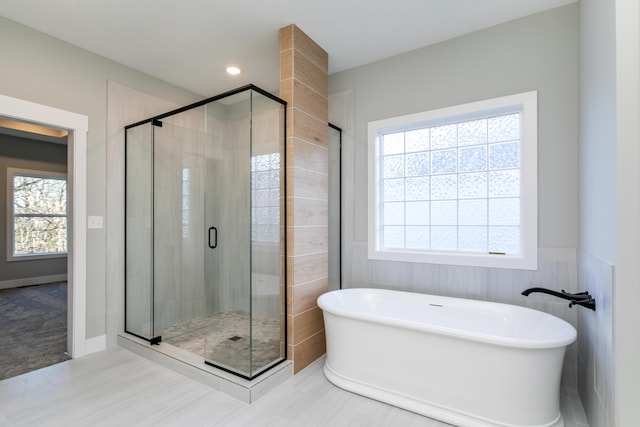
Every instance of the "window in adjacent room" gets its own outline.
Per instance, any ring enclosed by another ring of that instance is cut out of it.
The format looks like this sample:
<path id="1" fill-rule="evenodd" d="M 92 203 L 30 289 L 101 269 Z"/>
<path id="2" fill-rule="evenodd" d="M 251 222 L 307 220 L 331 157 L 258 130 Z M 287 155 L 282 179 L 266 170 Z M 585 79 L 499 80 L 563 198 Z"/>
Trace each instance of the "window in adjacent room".
<path id="1" fill-rule="evenodd" d="M 7 174 L 9 203 L 8 204 L 8 260 L 32 259 L 48 257 L 65 256 L 67 252 L 67 180 L 66 175 L 57 173 L 9 168 Z"/>
<path id="2" fill-rule="evenodd" d="M 529 92 L 442 109 L 377 121 L 369 123 L 369 258 L 386 260 L 508 268 L 537 269 L 537 92 Z"/>

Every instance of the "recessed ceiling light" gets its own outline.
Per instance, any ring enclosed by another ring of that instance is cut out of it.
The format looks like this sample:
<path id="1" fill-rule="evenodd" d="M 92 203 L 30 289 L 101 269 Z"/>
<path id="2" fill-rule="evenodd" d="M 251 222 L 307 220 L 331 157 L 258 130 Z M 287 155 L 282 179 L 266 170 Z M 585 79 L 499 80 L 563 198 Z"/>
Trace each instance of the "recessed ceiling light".
<path id="1" fill-rule="evenodd" d="M 226 67 L 226 72 L 231 75 L 237 75 L 241 73 L 241 69 L 235 66 L 230 66 Z"/>

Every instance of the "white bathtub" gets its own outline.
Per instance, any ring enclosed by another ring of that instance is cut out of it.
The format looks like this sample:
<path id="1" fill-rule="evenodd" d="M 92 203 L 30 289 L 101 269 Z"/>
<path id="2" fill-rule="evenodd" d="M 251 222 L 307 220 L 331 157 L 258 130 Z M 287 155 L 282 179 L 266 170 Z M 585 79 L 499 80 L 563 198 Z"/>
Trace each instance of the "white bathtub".
<path id="1" fill-rule="evenodd" d="M 565 348 L 577 338 L 575 328 L 567 322 L 546 313 L 512 305 L 377 289 L 349 289 L 326 293 L 318 298 L 318 305 L 323 310 L 327 344 L 327 353 L 324 372 L 329 381 L 343 389 L 458 426 L 547 426 L 560 427 L 564 425 L 559 408 L 560 381 Z"/>

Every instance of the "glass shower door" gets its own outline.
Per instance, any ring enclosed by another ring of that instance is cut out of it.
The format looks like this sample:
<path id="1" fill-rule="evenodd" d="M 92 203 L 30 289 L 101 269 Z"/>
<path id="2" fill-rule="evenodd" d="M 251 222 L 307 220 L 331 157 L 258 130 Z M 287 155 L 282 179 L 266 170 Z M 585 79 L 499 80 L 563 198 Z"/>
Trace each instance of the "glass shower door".
<path id="1" fill-rule="evenodd" d="M 126 161 L 127 165 L 125 179 L 126 183 L 125 210 L 126 219 L 125 274 L 126 285 L 125 294 L 125 331 L 146 340 L 153 340 L 153 312 L 152 308 L 153 294 L 153 259 L 151 255 L 153 244 L 153 200 L 152 196 L 153 176 L 153 130 L 151 124 L 148 123 L 126 131 Z"/>
<path id="2" fill-rule="evenodd" d="M 207 105 L 207 133 L 209 137 L 205 146 L 206 169 L 205 220 L 206 226 L 205 273 L 209 305 L 212 309 L 208 322 L 205 343 L 205 362 L 247 378 L 253 377 L 284 358 L 283 302 L 284 282 L 281 216 L 284 212 L 280 196 L 282 192 L 280 152 L 280 115 L 285 113 L 279 104 L 250 90 Z"/>
<path id="3" fill-rule="evenodd" d="M 329 214 L 328 229 L 329 233 L 328 268 L 328 291 L 341 289 L 342 285 L 341 262 L 342 233 L 341 228 L 341 200 L 342 196 L 341 187 L 341 175 L 342 165 L 341 160 L 342 130 L 334 125 L 329 124 L 328 142 L 329 162 L 329 198 L 328 202 Z"/>
<path id="4" fill-rule="evenodd" d="M 207 107 L 207 132 L 210 136 L 205 147 L 206 170 L 205 219 L 206 238 L 205 257 L 205 274 L 211 307 L 211 315 L 207 321 L 205 344 L 205 361 L 219 367 L 248 376 L 250 360 L 251 334 L 250 263 L 250 236 L 250 132 L 245 95 L 240 94 L 222 104 L 215 102 Z"/>
<path id="5" fill-rule="evenodd" d="M 204 226 L 204 148 L 206 137 L 205 133 L 187 127 L 198 117 L 197 111 L 184 113 L 154 123 L 154 134 L 153 203 L 154 207 L 153 262 L 154 279 L 153 288 L 153 324 L 154 336 L 161 337 L 162 341 L 200 355 L 204 355 L 203 337 L 206 320 L 204 265 L 203 253 L 205 239 L 201 231 Z"/>

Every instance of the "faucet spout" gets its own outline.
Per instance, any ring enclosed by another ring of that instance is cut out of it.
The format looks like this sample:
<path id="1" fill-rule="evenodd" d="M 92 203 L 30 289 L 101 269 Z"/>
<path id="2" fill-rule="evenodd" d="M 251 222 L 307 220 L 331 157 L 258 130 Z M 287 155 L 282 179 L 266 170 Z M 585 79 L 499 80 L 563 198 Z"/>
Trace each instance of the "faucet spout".
<path id="1" fill-rule="evenodd" d="M 550 289 L 539 287 L 535 287 L 524 290 L 521 295 L 527 296 L 533 293 L 544 293 L 570 301 L 569 308 L 577 304 L 595 311 L 596 307 L 596 303 L 594 298 L 588 292 L 570 293 L 563 290 L 559 292 Z"/>

